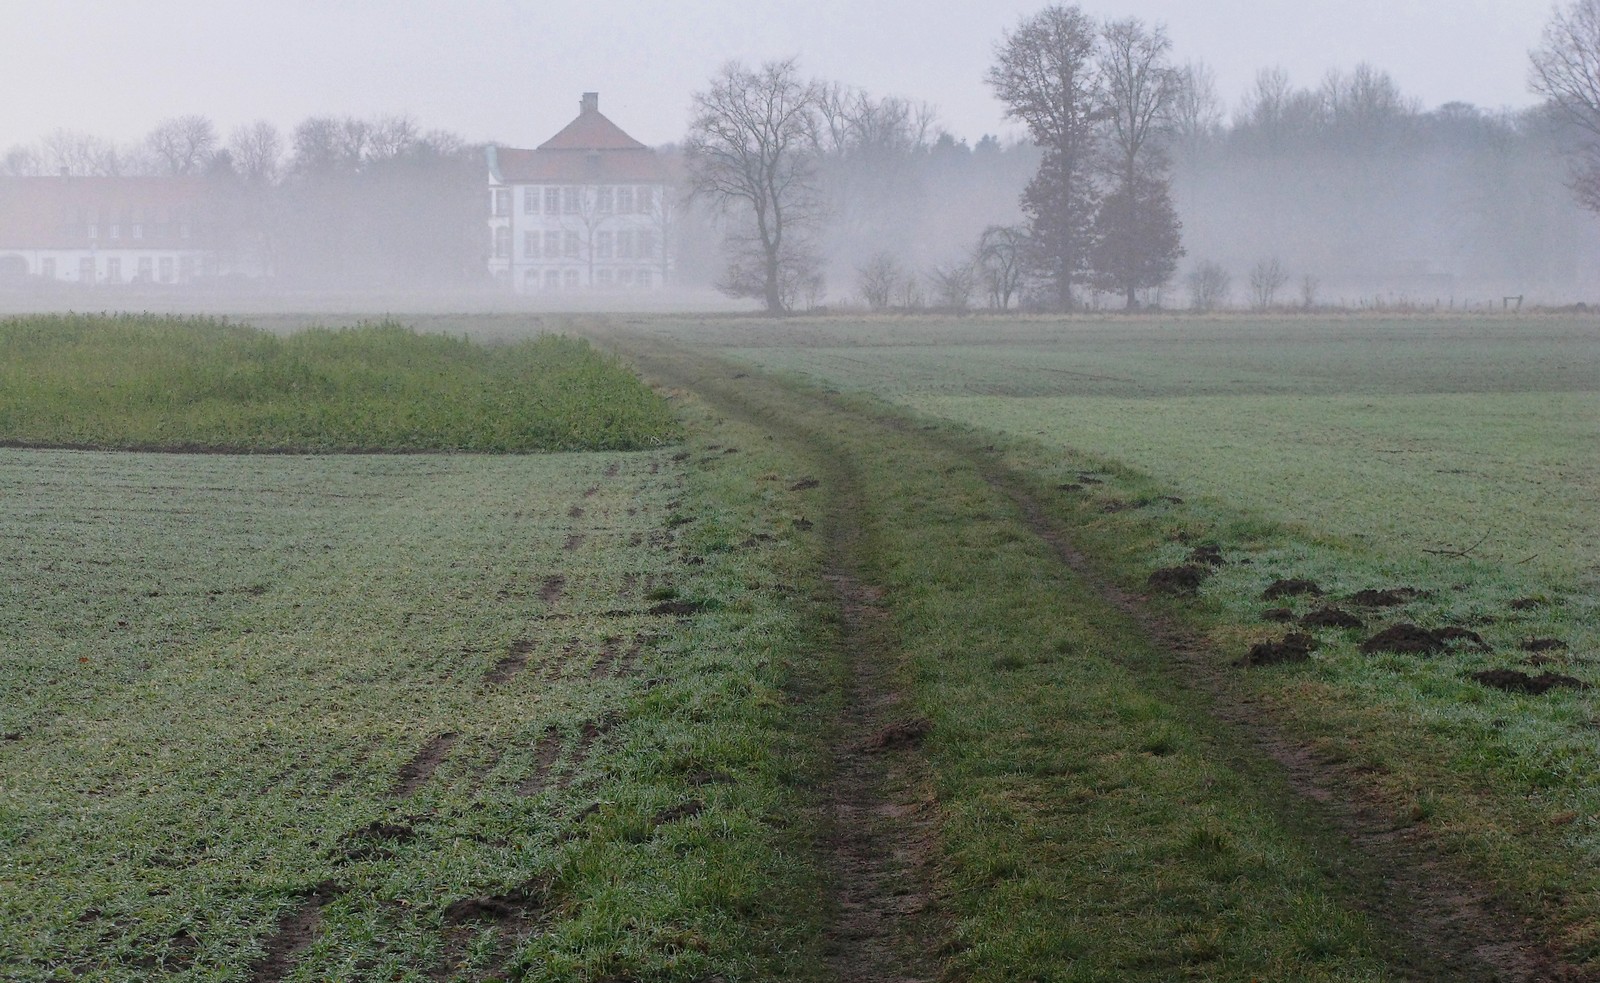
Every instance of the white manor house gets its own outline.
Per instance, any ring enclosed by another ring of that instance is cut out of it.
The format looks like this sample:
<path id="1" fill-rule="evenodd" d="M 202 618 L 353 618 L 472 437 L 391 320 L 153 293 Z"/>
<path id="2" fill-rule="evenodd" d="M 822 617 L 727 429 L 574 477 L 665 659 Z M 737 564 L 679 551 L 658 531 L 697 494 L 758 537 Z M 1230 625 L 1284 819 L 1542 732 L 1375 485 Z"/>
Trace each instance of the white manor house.
<path id="1" fill-rule="evenodd" d="M 561 291 L 651 290 L 665 285 L 671 270 L 668 236 L 671 215 L 666 168 L 655 152 L 628 135 L 599 112 L 598 93 L 583 93 L 578 117 L 536 150 L 488 147 L 490 272 L 519 294 Z"/>

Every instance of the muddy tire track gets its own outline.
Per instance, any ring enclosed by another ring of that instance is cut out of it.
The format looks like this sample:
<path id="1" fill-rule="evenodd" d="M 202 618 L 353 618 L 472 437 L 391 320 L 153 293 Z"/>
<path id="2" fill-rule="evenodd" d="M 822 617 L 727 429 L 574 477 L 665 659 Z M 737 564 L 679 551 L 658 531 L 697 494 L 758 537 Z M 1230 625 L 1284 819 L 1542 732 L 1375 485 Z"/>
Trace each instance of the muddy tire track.
<path id="1" fill-rule="evenodd" d="M 342 888 L 330 881 L 325 881 L 306 892 L 300 903 L 281 914 L 274 932 L 264 943 L 264 952 L 250 968 L 251 983 L 279 983 L 292 973 L 302 953 L 312 944 L 321 925 L 323 907 L 344 892 Z"/>
<path id="2" fill-rule="evenodd" d="M 391 797 L 409 797 L 424 785 L 448 756 L 459 736 L 451 731 L 433 736 L 399 771 L 390 792 Z"/>

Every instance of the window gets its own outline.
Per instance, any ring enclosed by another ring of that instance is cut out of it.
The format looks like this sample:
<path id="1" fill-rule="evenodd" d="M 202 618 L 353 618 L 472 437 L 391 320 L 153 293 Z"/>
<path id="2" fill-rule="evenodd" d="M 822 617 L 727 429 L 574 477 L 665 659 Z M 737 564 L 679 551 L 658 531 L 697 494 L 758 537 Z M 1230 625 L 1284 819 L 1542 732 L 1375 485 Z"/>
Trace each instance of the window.
<path id="1" fill-rule="evenodd" d="M 492 217 L 504 217 L 509 215 L 511 210 L 511 189 L 495 189 L 492 191 L 491 212 Z"/>
<path id="2" fill-rule="evenodd" d="M 529 215 L 538 214 L 540 210 L 540 189 L 535 187 L 530 187 L 523 190 L 523 197 L 524 213 Z"/>
<path id="3" fill-rule="evenodd" d="M 619 213 L 629 213 L 633 211 L 634 203 L 634 193 L 632 187 L 621 187 L 616 189 L 616 206 Z"/>
<path id="4" fill-rule="evenodd" d="M 508 258 L 510 254 L 511 242 L 511 232 L 509 227 L 501 226 L 494 230 L 493 254 L 496 259 Z"/>
<path id="5" fill-rule="evenodd" d="M 613 234 L 608 231 L 601 231 L 596 233 L 595 240 L 595 258 L 602 260 L 612 259 L 613 253 Z"/>
<path id="6" fill-rule="evenodd" d="M 52 280 L 56 279 L 56 260 L 52 257 L 46 257 L 41 260 L 41 277 Z"/>
<path id="7" fill-rule="evenodd" d="M 558 231 L 546 231 L 544 235 L 544 257 L 548 259 L 555 259 L 560 257 L 562 252 L 562 233 Z"/>
<path id="8" fill-rule="evenodd" d="M 637 248 L 639 258 L 644 259 L 656 258 L 656 237 L 654 232 L 642 230 L 637 233 Z"/>
<path id="9" fill-rule="evenodd" d="M 579 287 L 579 270 L 570 268 L 564 271 L 564 286 L 571 289 Z"/>
<path id="10" fill-rule="evenodd" d="M 180 258 L 179 271 L 180 280 L 186 282 L 194 278 L 195 272 L 195 258 L 191 255 L 184 255 Z"/>
<path id="11" fill-rule="evenodd" d="M 144 238 L 144 224 L 136 223 L 131 226 L 132 238 L 139 240 Z"/>
<path id="12" fill-rule="evenodd" d="M 544 191 L 544 214 L 553 215 L 560 213 L 561 189 L 554 187 L 547 187 Z"/>
<path id="13" fill-rule="evenodd" d="M 610 187 L 599 187 L 596 193 L 596 209 L 599 214 L 609 214 L 613 212 L 614 200 L 613 189 Z"/>
<path id="14" fill-rule="evenodd" d="M 191 228 L 188 222 L 183 222 L 179 223 L 178 230 L 179 237 L 185 239 L 190 238 Z"/>
<path id="15" fill-rule="evenodd" d="M 139 257 L 137 261 L 137 280 L 141 282 L 150 282 L 153 277 L 153 258 L 147 257 Z"/>
<path id="16" fill-rule="evenodd" d="M 630 268 L 617 271 L 617 282 L 622 286 L 631 286 L 633 281 L 633 272 Z"/>
<path id="17" fill-rule="evenodd" d="M 596 282 L 599 287 L 610 287 L 613 282 L 613 271 L 607 268 L 603 268 L 596 271 Z"/>
<path id="18" fill-rule="evenodd" d="M 620 259 L 635 259 L 635 241 L 634 232 L 630 230 L 625 230 L 617 232 L 617 254 Z"/>
<path id="19" fill-rule="evenodd" d="M 654 190 L 649 187 L 640 187 L 637 192 L 637 210 L 641 213 L 651 213 L 654 209 Z"/>
<path id="20" fill-rule="evenodd" d="M 652 274 L 650 270 L 646 269 L 641 269 L 636 272 L 636 286 L 643 289 L 647 289 L 651 287 L 652 283 Z"/>
<path id="21" fill-rule="evenodd" d="M 557 290 L 560 286 L 560 271 L 551 269 L 545 272 L 544 281 L 544 286 L 546 290 Z"/>
<path id="22" fill-rule="evenodd" d="M 79 270 L 78 277 L 81 282 L 88 283 L 92 283 L 95 278 L 95 263 L 93 257 L 81 257 L 79 263 Z"/>
<path id="23" fill-rule="evenodd" d="M 99 228 L 97 223 L 91 222 L 87 224 L 87 233 L 89 239 L 97 239 Z"/>
<path id="24" fill-rule="evenodd" d="M 172 256 L 161 256 L 158 263 L 159 279 L 160 283 L 172 283 L 174 275 L 174 261 Z"/>
<path id="25" fill-rule="evenodd" d="M 539 232 L 526 232 L 524 238 L 524 254 L 526 258 L 538 258 L 540 254 L 540 247 L 541 237 Z"/>
<path id="26" fill-rule="evenodd" d="M 562 209 L 564 214 L 577 214 L 581 211 L 580 188 L 573 186 L 569 186 L 562 189 Z"/>
<path id="27" fill-rule="evenodd" d="M 575 259 L 580 257 L 580 239 L 578 233 L 574 231 L 569 231 L 564 234 L 562 254 L 564 258 L 570 258 Z"/>
<path id="28" fill-rule="evenodd" d="M 113 258 L 106 259 L 106 278 L 108 282 L 120 283 L 122 280 L 121 263 L 119 258 Z"/>
<path id="29" fill-rule="evenodd" d="M 527 290 L 537 290 L 539 286 L 540 276 L 539 271 L 532 269 L 527 269 L 524 273 L 524 285 Z"/>

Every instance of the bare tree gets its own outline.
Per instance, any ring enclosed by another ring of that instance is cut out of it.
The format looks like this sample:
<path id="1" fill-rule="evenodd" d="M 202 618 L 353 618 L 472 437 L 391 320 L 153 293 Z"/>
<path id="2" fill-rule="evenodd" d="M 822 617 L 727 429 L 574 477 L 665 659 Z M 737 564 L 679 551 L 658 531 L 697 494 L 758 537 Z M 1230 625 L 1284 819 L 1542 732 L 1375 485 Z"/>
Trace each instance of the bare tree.
<path id="1" fill-rule="evenodd" d="M 192 114 L 163 120 L 146 137 L 146 145 L 164 173 L 175 176 L 193 175 L 203 172 L 218 147 L 218 137 L 214 126 L 207 117 Z"/>
<path id="2" fill-rule="evenodd" d="M 1197 311 L 1211 311 L 1226 303 L 1231 289 L 1231 277 L 1223 267 L 1212 261 L 1203 261 L 1192 270 L 1185 279 L 1189 290 L 1192 308 Z"/>
<path id="3" fill-rule="evenodd" d="M 18 144 L 8 149 L 0 159 L 0 174 L 16 177 L 27 176 L 38 176 L 45 173 L 43 157 L 38 150 L 33 147 Z"/>
<path id="4" fill-rule="evenodd" d="M 1252 269 L 1249 275 L 1252 305 L 1256 310 L 1268 310 L 1274 305 L 1278 293 L 1287 283 L 1289 278 L 1277 257 L 1259 261 Z"/>
<path id="5" fill-rule="evenodd" d="M 1557 9 L 1545 28 L 1540 47 L 1531 54 L 1531 86 L 1535 92 L 1545 97 L 1558 116 L 1577 137 L 1569 151 L 1569 184 L 1582 207 L 1600 213 L 1600 0 L 1575 0 L 1566 7 Z"/>
<path id="6" fill-rule="evenodd" d="M 1107 95 L 1107 154 L 1113 185 L 1097 213 L 1093 265 L 1100 285 L 1121 293 L 1128 309 L 1137 308 L 1137 290 L 1162 285 L 1170 279 L 1183 252 L 1179 236 L 1180 226 L 1171 200 L 1168 161 L 1162 142 L 1171 104 L 1178 89 L 1178 75 L 1168 62 L 1169 41 L 1162 27 L 1147 28 L 1135 18 L 1107 23 L 1102 30 L 1101 71 Z"/>
<path id="7" fill-rule="evenodd" d="M 236 171 L 246 182 L 259 185 L 269 185 L 275 183 L 281 171 L 283 151 L 283 140 L 276 126 L 265 120 L 235 128 L 230 135 L 228 146 Z"/>
<path id="8" fill-rule="evenodd" d="M 1173 91 L 1168 110 L 1168 120 L 1176 144 L 1185 152 L 1192 154 L 1205 142 L 1220 132 L 1223 121 L 1221 101 L 1217 92 L 1214 72 L 1202 62 L 1192 61 L 1176 71 Z"/>
<path id="9" fill-rule="evenodd" d="M 948 264 L 934 267 L 929 273 L 938 307 L 962 313 L 970 308 L 972 294 L 976 284 L 975 268 L 971 262 L 958 261 Z"/>
<path id="10" fill-rule="evenodd" d="M 718 286 L 731 295 L 761 298 L 769 314 L 785 312 L 798 294 L 800 282 L 815 273 L 818 265 L 807 240 L 817 221 L 816 138 L 820 86 L 801 79 L 794 59 L 766 63 L 757 70 L 731 61 L 712 80 L 710 88 L 693 96 L 693 119 L 685 147 L 691 193 L 737 213 L 737 224 L 724 241 L 730 262 Z"/>
<path id="11" fill-rule="evenodd" d="M 1005 310 L 1009 309 L 1013 298 L 1020 296 L 1024 271 L 1024 252 L 1026 248 L 1026 231 L 1017 226 L 989 226 L 980 237 L 977 249 L 977 262 L 990 307 Z"/>
<path id="12" fill-rule="evenodd" d="M 1104 118 L 1104 90 L 1095 56 L 1098 31 L 1093 21 L 1077 7 L 1056 5 L 1024 20 L 1014 32 L 1005 35 L 986 80 L 1007 108 L 1007 115 L 1024 123 L 1044 155 L 1039 170 L 1022 195 L 1022 206 L 1030 221 L 1031 263 L 1052 289 L 1056 306 L 1066 310 L 1076 305 L 1074 289 L 1088 270 L 1097 197 L 1092 174 L 1097 143 L 1096 125 Z"/>
<path id="13" fill-rule="evenodd" d="M 893 256 L 884 251 L 875 254 L 857 269 L 859 293 L 872 311 L 882 311 L 888 307 L 895 287 L 903 276 L 902 270 Z"/>
<path id="14" fill-rule="evenodd" d="M 43 158 L 52 172 L 66 171 L 72 175 L 115 176 L 139 170 L 132 156 L 120 150 L 110 142 L 88 134 L 58 128 L 42 140 Z"/>

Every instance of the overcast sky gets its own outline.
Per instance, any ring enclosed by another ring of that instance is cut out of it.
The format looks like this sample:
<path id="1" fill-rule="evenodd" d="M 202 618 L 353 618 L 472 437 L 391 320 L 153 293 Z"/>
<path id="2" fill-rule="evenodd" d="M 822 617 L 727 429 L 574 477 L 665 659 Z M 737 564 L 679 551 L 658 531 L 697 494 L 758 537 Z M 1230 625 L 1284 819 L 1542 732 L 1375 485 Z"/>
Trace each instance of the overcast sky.
<path id="1" fill-rule="evenodd" d="M 812 75 L 932 103 L 946 129 L 972 141 L 984 133 L 1015 133 L 982 81 L 1002 33 L 1045 4 L 1005 0 L 213 0 L 0 0 L 6 54 L 0 62 L 0 147 L 29 142 L 60 126 L 127 142 L 164 117 L 188 113 L 210 115 L 222 130 L 262 117 L 288 128 L 306 115 L 403 113 L 469 138 L 527 147 L 543 141 L 574 116 L 580 91 L 598 90 L 605 114 L 650 145 L 674 141 L 685 131 L 689 98 L 722 62 L 797 56 Z M 1388 71 L 1429 108 L 1454 99 L 1489 107 L 1528 106 L 1526 59 L 1552 9 L 1549 0 L 1129 0 L 1081 4 L 1093 16 L 1133 16 L 1167 24 L 1177 59 L 1208 62 L 1231 108 L 1259 68 L 1281 64 L 1297 84 L 1314 84 L 1330 67 L 1348 69 L 1364 59 Z"/>

